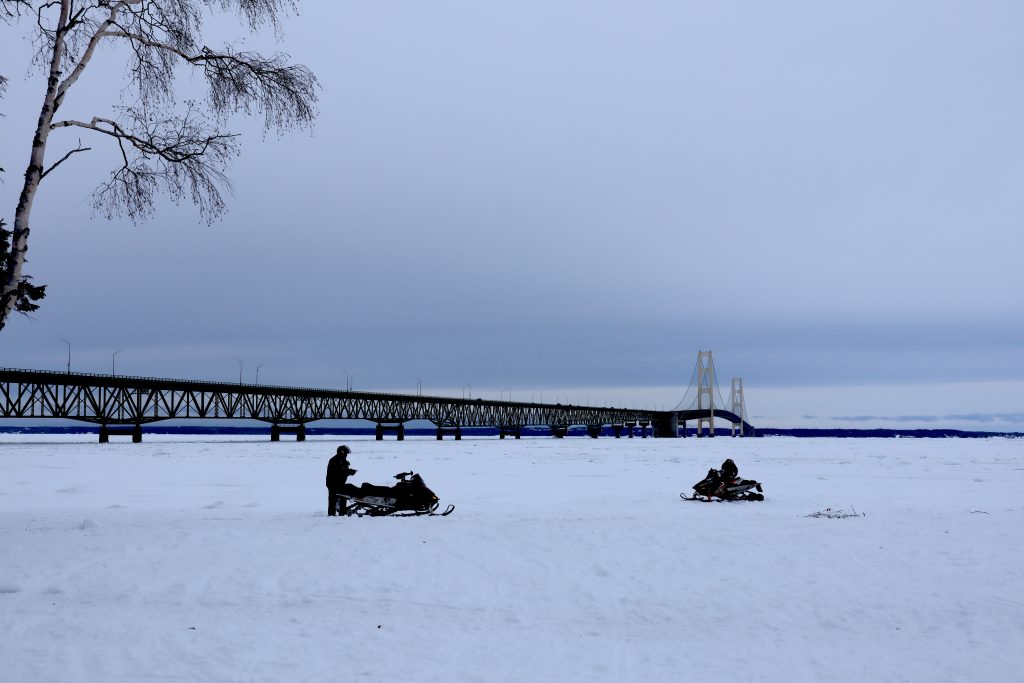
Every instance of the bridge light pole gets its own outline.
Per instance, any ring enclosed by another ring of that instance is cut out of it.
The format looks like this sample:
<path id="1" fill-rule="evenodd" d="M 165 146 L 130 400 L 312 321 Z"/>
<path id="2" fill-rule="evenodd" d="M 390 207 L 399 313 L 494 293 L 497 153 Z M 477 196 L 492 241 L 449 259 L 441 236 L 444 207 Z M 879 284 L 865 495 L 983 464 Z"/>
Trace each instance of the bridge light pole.
<path id="1" fill-rule="evenodd" d="M 255 382 L 258 386 L 259 380 L 259 372 L 263 365 L 259 365 L 256 369 L 256 375 Z"/>
<path id="2" fill-rule="evenodd" d="M 416 378 L 417 386 L 417 396 L 421 396 L 422 394 L 422 381 L 420 378 Z"/>
<path id="3" fill-rule="evenodd" d="M 67 373 L 70 374 L 71 370 L 70 371 L 71 361 L 71 344 L 69 340 L 62 338 L 62 340 L 66 343 L 68 348 L 67 363 Z"/>
<path id="4" fill-rule="evenodd" d="M 243 383 L 242 382 L 242 376 L 243 368 L 244 364 L 242 360 L 238 358 L 234 358 L 239 364 L 239 384 Z"/>
<path id="5" fill-rule="evenodd" d="M 346 391 L 351 391 L 351 378 L 354 377 L 348 370 L 342 369 L 346 376 Z"/>
<path id="6" fill-rule="evenodd" d="M 116 374 L 115 369 L 115 361 L 117 354 L 124 350 L 123 349 L 119 349 L 115 351 L 114 351 L 112 355 L 112 369 L 111 374 L 114 375 Z"/>

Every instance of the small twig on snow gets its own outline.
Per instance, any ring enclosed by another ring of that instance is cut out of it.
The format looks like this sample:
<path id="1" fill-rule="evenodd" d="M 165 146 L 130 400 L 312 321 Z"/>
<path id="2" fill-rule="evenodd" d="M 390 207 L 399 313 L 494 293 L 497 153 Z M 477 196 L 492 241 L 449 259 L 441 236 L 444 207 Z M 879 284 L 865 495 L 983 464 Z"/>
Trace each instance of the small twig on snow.
<path id="1" fill-rule="evenodd" d="M 820 511 L 805 516 L 808 517 L 819 518 L 823 517 L 828 518 L 838 518 L 861 517 L 867 516 L 865 513 L 857 513 L 854 507 L 851 505 L 852 512 L 848 513 L 840 509 L 834 510 L 830 507 Z"/>

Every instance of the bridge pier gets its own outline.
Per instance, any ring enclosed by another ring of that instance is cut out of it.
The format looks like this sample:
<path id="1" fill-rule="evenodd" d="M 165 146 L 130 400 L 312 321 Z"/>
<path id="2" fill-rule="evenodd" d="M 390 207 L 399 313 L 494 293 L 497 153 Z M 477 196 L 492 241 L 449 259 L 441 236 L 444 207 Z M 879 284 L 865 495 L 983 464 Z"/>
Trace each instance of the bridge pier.
<path id="1" fill-rule="evenodd" d="M 405 432 L 404 421 L 396 421 L 384 422 L 378 421 L 376 426 L 375 435 L 375 439 L 379 441 L 384 440 L 384 433 L 392 431 L 396 433 L 398 442 L 404 440 Z"/>
<path id="2" fill-rule="evenodd" d="M 634 429 L 638 422 L 626 422 L 622 424 L 627 430 L 628 438 L 634 438 Z"/>
<path id="3" fill-rule="evenodd" d="M 568 431 L 568 425 L 550 425 L 551 433 L 554 438 L 563 438 L 567 435 Z"/>
<path id="4" fill-rule="evenodd" d="M 504 439 L 508 436 L 514 436 L 515 439 L 521 439 L 522 431 L 522 426 L 518 425 L 499 425 L 499 438 Z"/>
<path id="5" fill-rule="evenodd" d="M 702 424 L 703 420 L 698 420 L 696 431 L 696 436 L 699 438 L 703 438 L 705 437 L 712 438 L 715 436 L 714 425 L 712 421 L 709 427 L 705 428 Z"/>
<path id="6" fill-rule="evenodd" d="M 621 438 L 621 434 L 623 430 L 624 424 L 612 424 L 611 427 L 615 438 Z"/>
<path id="7" fill-rule="evenodd" d="M 122 435 L 125 436 L 131 436 L 133 443 L 142 443 L 142 427 L 140 423 L 133 426 L 109 426 L 105 424 L 101 424 L 99 430 L 98 443 L 109 443 L 109 437 Z"/>
<path id="8" fill-rule="evenodd" d="M 638 422 L 641 432 L 641 438 L 648 438 L 648 430 L 651 424 L 650 422 Z"/>
<path id="9" fill-rule="evenodd" d="M 588 435 L 592 438 L 596 439 L 599 438 L 602 429 L 602 425 L 598 424 L 599 425 L 588 425 L 587 428 Z"/>
<path id="10" fill-rule="evenodd" d="M 677 414 L 673 412 L 668 414 L 661 418 L 657 419 L 653 422 L 654 430 L 654 436 L 657 438 L 678 438 L 678 419 Z"/>
<path id="11" fill-rule="evenodd" d="M 270 429 L 270 441 L 279 443 L 281 434 L 286 433 L 290 434 L 293 433 L 296 435 L 296 441 L 299 442 L 305 441 L 306 434 L 304 422 L 294 425 L 273 423 Z"/>
<path id="12" fill-rule="evenodd" d="M 461 426 L 457 425 L 452 426 L 436 425 L 436 440 L 443 440 L 445 434 L 449 433 L 453 435 L 455 440 L 462 440 L 462 435 Z"/>

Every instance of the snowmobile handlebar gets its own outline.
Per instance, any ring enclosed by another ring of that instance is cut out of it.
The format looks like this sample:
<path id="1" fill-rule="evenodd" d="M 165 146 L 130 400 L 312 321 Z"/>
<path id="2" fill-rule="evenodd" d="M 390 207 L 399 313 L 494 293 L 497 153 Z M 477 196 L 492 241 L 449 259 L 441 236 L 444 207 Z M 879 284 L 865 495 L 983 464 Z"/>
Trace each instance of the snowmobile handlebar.
<path id="1" fill-rule="evenodd" d="M 415 473 L 411 471 L 407 472 L 404 472 L 394 475 L 394 478 L 398 480 L 403 480 L 407 477 L 411 476 Z"/>

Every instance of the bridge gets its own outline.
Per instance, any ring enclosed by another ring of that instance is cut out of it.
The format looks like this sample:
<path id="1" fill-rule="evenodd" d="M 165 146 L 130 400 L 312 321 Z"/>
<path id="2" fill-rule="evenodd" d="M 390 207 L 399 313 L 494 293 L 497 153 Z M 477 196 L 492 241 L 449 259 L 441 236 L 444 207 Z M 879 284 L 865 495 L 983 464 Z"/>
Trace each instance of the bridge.
<path id="1" fill-rule="evenodd" d="M 435 426 L 437 440 L 449 435 L 461 440 L 463 427 L 496 427 L 501 438 L 521 438 L 525 427 L 546 427 L 554 437 L 563 438 L 572 426 L 584 426 L 591 437 L 597 438 L 607 425 L 618 438 L 625 429 L 631 438 L 638 427 L 642 437 L 678 437 L 680 423 L 698 420 L 698 435 L 703 435 L 701 420 L 711 420 L 710 436 L 714 434 L 715 416 L 740 425 L 740 434 L 754 434 L 743 415 L 702 403 L 667 411 L 416 395 L 112 375 L 0 368 L 0 418 L 63 418 L 99 425 L 99 442 L 107 442 L 112 435 L 130 435 L 134 442 L 142 442 L 143 426 L 165 420 L 200 419 L 249 419 L 268 423 L 271 441 L 278 441 L 282 434 L 294 434 L 298 440 L 305 440 L 307 424 L 319 420 L 363 420 L 376 423 L 376 439 L 383 439 L 386 433 L 395 433 L 399 440 L 404 439 L 406 422 L 427 420 Z"/>
<path id="2" fill-rule="evenodd" d="M 732 377 L 729 402 L 725 402 L 722 397 L 711 351 L 699 351 L 697 361 L 690 379 L 687 391 L 674 410 L 685 431 L 686 422 L 694 419 L 697 423 L 697 436 L 714 436 L 715 432 L 714 418 L 719 417 L 731 423 L 731 435 L 756 436 L 756 431 L 747 421 L 742 378 Z"/>

